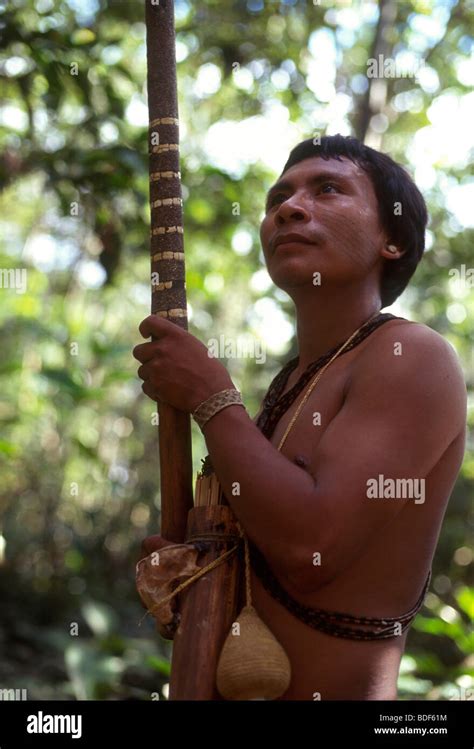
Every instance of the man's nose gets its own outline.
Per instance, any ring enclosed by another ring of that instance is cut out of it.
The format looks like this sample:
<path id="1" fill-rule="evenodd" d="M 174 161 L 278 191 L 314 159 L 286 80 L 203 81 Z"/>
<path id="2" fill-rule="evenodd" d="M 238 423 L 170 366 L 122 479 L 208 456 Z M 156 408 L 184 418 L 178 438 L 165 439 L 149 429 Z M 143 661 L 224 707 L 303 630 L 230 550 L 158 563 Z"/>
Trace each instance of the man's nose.
<path id="1" fill-rule="evenodd" d="M 278 224 L 283 224 L 289 221 L 309 221 L 311 217 L 308 209 L 302 196 L 293 195 L 281 203 L 277 210 L 275 218 Z"/>

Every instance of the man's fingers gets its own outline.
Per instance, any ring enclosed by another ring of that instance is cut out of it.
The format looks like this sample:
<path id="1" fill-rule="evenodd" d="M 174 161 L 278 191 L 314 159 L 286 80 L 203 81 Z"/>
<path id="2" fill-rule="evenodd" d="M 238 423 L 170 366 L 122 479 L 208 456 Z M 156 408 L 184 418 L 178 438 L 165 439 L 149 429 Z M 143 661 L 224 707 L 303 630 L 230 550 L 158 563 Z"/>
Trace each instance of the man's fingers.
<path id="1" fill-rule="evenodd" d="M 160 403 L 164 402 L 159 396 L 154 386 L 149 383 L 148 381 L 144 381 L 141 386 L 144 393 L 146 395 L 155 402 Z"/>
<path id="2" fill-rule="evenodd" d="M 173 323 L 158 315 L 150 315 L 141 322 L 139 329 L 140 334 L 145 338 L 152 336 L 156 339 L 158 339 L 164 335 L 180 329 Z"/>
<path id="3" fill-rule="evenodd" d="M 148 379 L 152 370 L 149 363 L 148 362 L 144 364 L 143 364 L 138 368 L 137 373 L 140 378 L 144 381 Z"/>
<path id="4" fill-rule="evenodd" d="M 146 343 L 136 345 L 132 352 L 134 357 L 143 364 L 153 358 L 158 352 L 158 348 L 154 342 L 150 342 Z"/>
<path id="5" fill-rule="evenodd" d="M 133 356 L 142 363 L 144 363 L 152 358 L 161 350 L 157 343 L 166 336 L 171 334 L 178 335 L 182 330 L 175 324 L 163 318 L 156 315 L 150 315 L 142 321 L 139 327 L 139 331 L 144 338 L 154 337 L 152 341 L 140 344 L 134 347 L 133 352 Z"/>

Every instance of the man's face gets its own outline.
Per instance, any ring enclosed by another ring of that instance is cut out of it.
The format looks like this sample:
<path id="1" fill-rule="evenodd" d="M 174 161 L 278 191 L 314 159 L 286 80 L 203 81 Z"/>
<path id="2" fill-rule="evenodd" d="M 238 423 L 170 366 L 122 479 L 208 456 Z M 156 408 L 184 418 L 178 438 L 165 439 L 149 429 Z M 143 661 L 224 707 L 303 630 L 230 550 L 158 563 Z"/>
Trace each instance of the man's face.
<path id="1" fill-rule="evenodd" d="M 260 236 L 268 271 L 276 286 L 289 291 L 295 287 L 314 283 L 314 272 L 321 274 L 321 284 L 342 285 L 364 279 L 381 261 L 380 252 L 388 240 L 379 222 L 377 201 L 370 177 L 362 168 L 346 158 L 325 160 L 317 157 L 311 157 L 296 164 L 285 172 L 280 181 L 270 189 L 267 200 L 266 213 L 261 225 Z"/>

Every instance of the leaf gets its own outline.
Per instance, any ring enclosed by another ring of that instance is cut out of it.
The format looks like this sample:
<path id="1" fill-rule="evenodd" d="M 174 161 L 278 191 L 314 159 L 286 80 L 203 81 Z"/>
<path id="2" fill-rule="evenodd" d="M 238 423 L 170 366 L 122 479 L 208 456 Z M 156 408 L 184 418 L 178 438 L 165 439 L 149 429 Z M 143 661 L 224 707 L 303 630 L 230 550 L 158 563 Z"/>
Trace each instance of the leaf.
<path id="1" fill-rule="evenodd" d="M 63 369 L 44 368 L 41 372 L 40 375 L 53 383 L 57 384 L 64 390 L 70 393 L 75 398 L 81 398 L 86 394 L 86 389 L 76 383 L 72 378 L 68 371 Z"/>
<path id="2" fill-rule="evenodd" d="M 102 636 L 110 634 L 115 620 L 115 616 L 113 611 L 109 606 L 94 601 L 90 601 L 82 605 L 81 609 L 83 616 L 93 633 L 98 636 Z"/>
<path id="3" fill-rule="evenodd" d="M 80 45 L 89 44 L 93 43 L 96 39 L 96 35 L 91 29 L 83 28 L 81 29 L 75 30 L 71 36 L 71 42 L 76 45 Z"/>
<path id="4" fill-rule="evenodd" d="M 171 664 L 167 661 L 156 656 L 152 655 L 147 657 L 145 661 L 147 665 L 152 667 L 153 669 L 166 676 L 170 676 L 171 672 Z"/>
<path id="5" fill-rule="evenodd" d="M 447 622 L 439 617 L 428 618 L 419 615 L 414 622 L 414 628 L 420 631 L 439 636 L 446 636 L 456 640 L 465 636 L 464 633 L 463 628 L 460 622 Z"/>
<path id="6" fill-rule="evenodd" d="M 117 684 L 119 676 L 124 671 L 124 664 L 122 660 L 114 656 L 100 654 L 94 644 L 79 641 L 68 647 L 65 652 L 65 661 L 75 693 L 77 699 L 104 699 Z"/>
<path id="7" fill-rule="evenodd" d="M 19 451 L 17 446 L 12 443 L 8 442 L 4 440 L 0 440 L 0 452 L 6 455 L 11 456 L 17 455 Z"/>
<path id="8" fill-rule="evenodd" d="M 455 596 L 458 603 L 460 607 L 467 615 L 471 621 L 474 620 L 474 589 L 466 586 L 457 591 Z"/>
<path id="9" fill-rule="evenodd" d="M 425 696 L 428 691 L 434 685 L 431 681 L 419 679 L 409 675 L 401 675 L 398 680 L 398 689 L 411 695 L 421 695 Z"/>

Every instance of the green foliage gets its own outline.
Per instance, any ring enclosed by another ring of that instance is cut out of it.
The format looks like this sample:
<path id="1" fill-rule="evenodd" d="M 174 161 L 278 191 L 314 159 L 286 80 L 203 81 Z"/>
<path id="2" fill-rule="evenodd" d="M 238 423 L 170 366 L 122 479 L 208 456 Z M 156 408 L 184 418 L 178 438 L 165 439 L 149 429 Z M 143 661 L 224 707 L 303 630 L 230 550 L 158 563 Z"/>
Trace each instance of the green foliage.
<path id="1" fill-rule="evenodd" d="M 0 4 L 2 29 L 0 75 L 0 162 L 1 268 L 27 268 L 28 290 L 1 289 L 1 330 L 0 549 L 0 584 L 4 621 L 0 636 L 7 655 L 0 666 L 0 683 L 29 687 L 29 698 L 144 699 L 165 698 L 169 669 L 169 644 L 158 640 L 149 618 L 138 628 L 142 612 L 134 587 L 134 568 L 142 539 L 157 528 L 159 509 L 156 428 L 152 426 L 153 404 L 142 396 L 131 349 L 139 340 L 137 327 L 149 310 L 148 208 L 145 34 L 142 3 L 121 0 L 78 3 L 55 0 L 14 0 Z M 377 21 L 377 4 L 354 2 L 351 16 L 345 3 L 269 2 L 176 2 L 188 288 L 192 331 L 204 341 L 223 332 L 231 338 L 246 331 L 260 338 L 269 326 L 259 302 L 263 296 L 284 324 L 291 319 L 289 299 L 263 278 L 258 229 L 265 192 L 297 140 L 340 125 L 358 132 L 366 103 L 366 63 L 372 49 Z M 463 68 L 472 46 L 473 9 L 451 1 L 402 0 L 388 35 L 392 50 L 422 54 L 432 71 L 423 86 L 409 79 L 388 79 L 380 118 L 370 120 L 367 138 L 410 168 L 423 130 L 429 142 L 446 133 L 446 149 L 427 156 L 426 168 L 435 167 L 435 176 L 424 192 L 430 208 L 430 248 L 404 298 L 403 313 L 438 330 L 456 347 L 472 389 L 470 321 L 473 310 L 472 291 L 456 282 L 449 271 L 468 264 L 472 236 L 448 196 L 468 183 L 467 158 L 450 159 L 450 130 L 430 132 L 438 107 L 466 100 L 470 90 Z M 434 562 L 432 592 L 409 637 L 400 675 L 401 698 L 453 699 L 472 683 L 472 620 L 474 591 L 465 575 L 471 560 L 473 455 L 469 450 L 450 502 Z M 250 360 L 230 360 L 227 367 L 254 414 L 272 377 L 295 351 L 295 336 L 282 347 L 269 347 L 265 368 Z M 270 136 L 283 115 L 291 126 L 291 142 L 280 146 L 272 164 L 252 152 L 251 133 L 266 127 Z M 323 42 L 322 30 L 335 52 L 335 75 L 326 98 L 319 82 L 326 61 L 316 55 Z M 207 452 L 199 431 L 192 432 L 195 469 Z M 211 149 L 225 136 L 229 167 Z M 432 18 L 439 32 L 428 33 L 420 21 Z M 72 622 L 79 622 L 78 636 L 71 636 Z M 234 129 L 249 120 L 249 130 Z M 330 107 L 336 100 L 345 113 Z"/>

